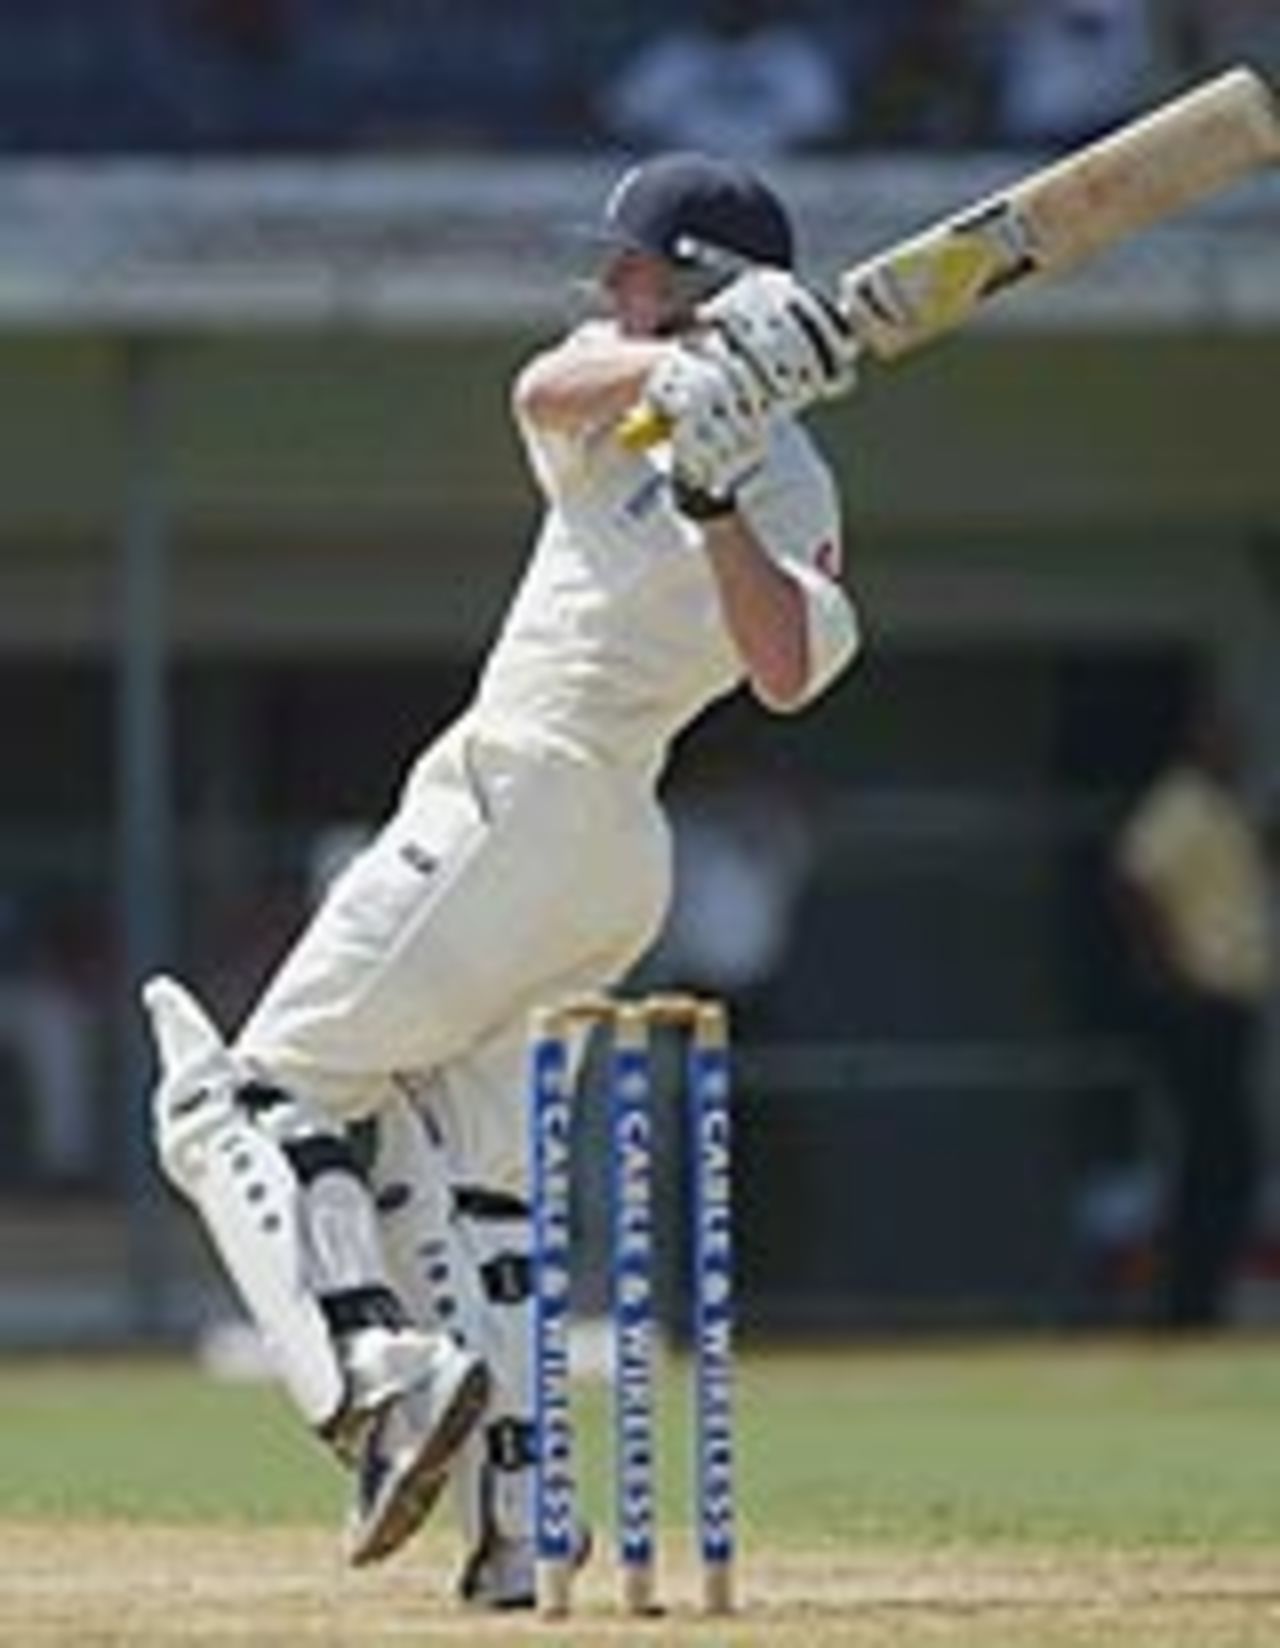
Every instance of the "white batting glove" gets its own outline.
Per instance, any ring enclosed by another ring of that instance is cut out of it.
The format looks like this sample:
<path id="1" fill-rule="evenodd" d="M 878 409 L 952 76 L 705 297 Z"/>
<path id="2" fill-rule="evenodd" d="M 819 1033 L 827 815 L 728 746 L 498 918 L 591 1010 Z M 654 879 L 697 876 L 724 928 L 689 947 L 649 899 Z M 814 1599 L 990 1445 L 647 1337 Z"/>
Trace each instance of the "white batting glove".
<path id="1" fill-rule="evenodd" d="M 850 391 L 856 383 L 860 345 L 852 326 L 831 301 L 784 270 L 760 269 L 746 272 L 699 309 L 700 318 L 708 325 L 708 352 L 733 355 L 748 364 L 758 376 L 772 406 L 791 413 Z"/>
<path id="2" fill-rule="evenodd" d="M 763 461 L 766 441 L 766 398 L 757 377 L 741 362 L 726 358 L 711 358 L 683 345 L 673 348 L 649 377 L 643 398 L 668 424 L 672 459 L 672 488 L 677 507 L 691 519 L 706 520 L 733 510 L 737 491 Z"/>

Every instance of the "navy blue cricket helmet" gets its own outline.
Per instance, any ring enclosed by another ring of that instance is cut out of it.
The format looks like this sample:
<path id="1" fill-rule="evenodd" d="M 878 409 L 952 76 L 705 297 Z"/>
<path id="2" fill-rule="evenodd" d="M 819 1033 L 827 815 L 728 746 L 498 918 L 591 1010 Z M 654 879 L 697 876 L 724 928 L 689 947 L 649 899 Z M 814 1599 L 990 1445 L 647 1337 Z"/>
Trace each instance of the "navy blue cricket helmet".
<path id="1" fill-rule="evenodd" d="M 748 168 L 732 161 L 693 152 L 675 152 L 659 155 L 632 168 L 619 181 L 606 202 L 601 233 L 606 243 L 643 251 L 668 261 L 676 268 L 717 278 L 730 278 L 748 264 L 791 269 L 795 258 L 795 239 L 790 217 L 777 195 Z"/>

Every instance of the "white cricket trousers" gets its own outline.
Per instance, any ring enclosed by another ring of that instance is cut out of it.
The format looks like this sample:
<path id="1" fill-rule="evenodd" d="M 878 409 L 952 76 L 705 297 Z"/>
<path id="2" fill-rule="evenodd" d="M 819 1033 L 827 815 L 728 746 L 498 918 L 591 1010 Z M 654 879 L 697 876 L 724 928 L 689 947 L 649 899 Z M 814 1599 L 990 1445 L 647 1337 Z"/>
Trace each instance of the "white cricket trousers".
<path id="1" fill-rule="evenodd" d="M 343 871 L 265 991 L 237 1039 L 237 1051 L 273 1080 L 312 1098 L 343 1123 L 372 1113 L 395 1097 L 422 1096 L 442 1130 L 455 1178 L 523 1193 L 527 1147 L 523 1073 L 528 1016 L 536 1005 L 615 983 L 656 938 L 671 892 L 670 834 L 646 775 L 562 749 L 499 739 L 465 716 L 423 754 L 409 776 L 399 806 L 372 844 Z"/>

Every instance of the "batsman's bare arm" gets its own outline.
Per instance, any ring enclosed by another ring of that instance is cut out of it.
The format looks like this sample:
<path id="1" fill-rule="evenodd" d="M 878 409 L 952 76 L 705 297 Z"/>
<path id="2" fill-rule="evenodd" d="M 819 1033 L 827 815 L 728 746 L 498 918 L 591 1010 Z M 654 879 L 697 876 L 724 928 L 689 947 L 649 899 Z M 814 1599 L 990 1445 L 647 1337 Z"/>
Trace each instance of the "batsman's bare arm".
<path id="1" fill-rule="evenodd" d="M 701 524 L 704 548 L 717 585 L 723 616 L 755 695 L 771 708 L 782 711 L 799 706 L 806 698 L 810 672 L 807 608 L 803 595 L 795 580 L 766 553 L 742 515 L 734 511 Z"/>

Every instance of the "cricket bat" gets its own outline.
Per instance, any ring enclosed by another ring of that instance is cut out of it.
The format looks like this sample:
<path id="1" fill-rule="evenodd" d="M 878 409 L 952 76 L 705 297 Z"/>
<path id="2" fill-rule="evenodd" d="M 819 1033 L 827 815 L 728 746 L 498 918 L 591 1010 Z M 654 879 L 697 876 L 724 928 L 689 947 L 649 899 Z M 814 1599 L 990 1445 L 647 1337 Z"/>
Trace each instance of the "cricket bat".
<path id="1" fill-rule="evenodd" d="M 1268 84 L 1250 68 L 1236 66 L 1103 137 L 841 273 L 836 301 L 870 355 L 890 362 L 961 326 L 999 295 L 1021 284 L 1062 276 L 1106 248 L 1217 193 L 1280 158 L 1280 108 Z M 663 437 L 662 419 L 641 406 L 624 421 L 621 439 L 629 446 L 644 447 Z"/>
<path id="2" fill-rule="evenodd" d="M 1227 72 L 841 275 L 837 300 L 872 355 L 890 361 L 961 325 L 999 293 L 1032 280 L 1061 276 L 1108 247 L 1230 186 L 1255 170 L 1280 159 L 1280 114 L 1273 94 L 1258 75 L 1243 66 Z"/>

